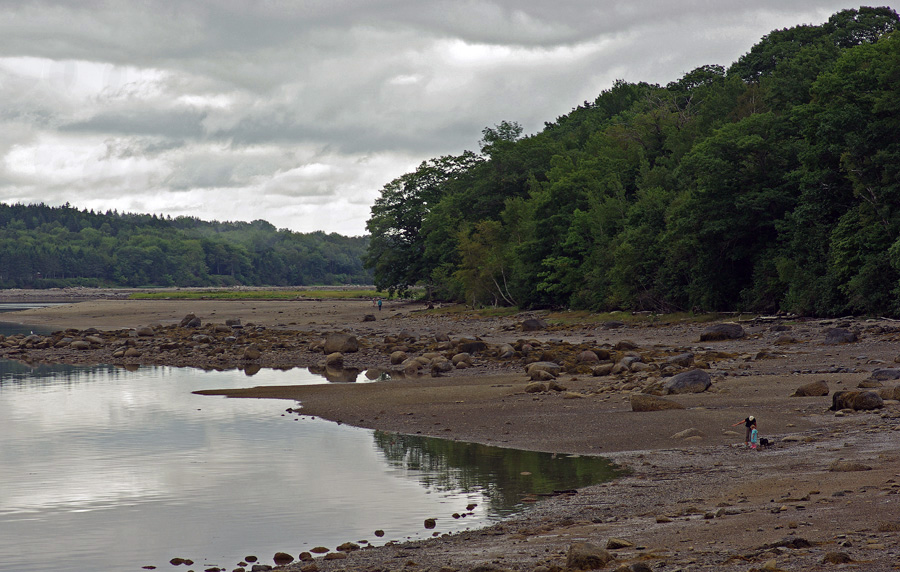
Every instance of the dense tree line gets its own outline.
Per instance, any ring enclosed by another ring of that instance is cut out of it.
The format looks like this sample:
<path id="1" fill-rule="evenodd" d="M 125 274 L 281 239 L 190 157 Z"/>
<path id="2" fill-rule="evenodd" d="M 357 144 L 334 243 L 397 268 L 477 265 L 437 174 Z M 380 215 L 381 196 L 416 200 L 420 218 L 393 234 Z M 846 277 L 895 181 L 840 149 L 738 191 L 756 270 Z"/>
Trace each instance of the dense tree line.
<path id="1" fill-rule="evenodd" d="M 379 287 L 401 291 L 415 284 L 425 284 L 439 296 L 483 304 L 595 309 L 792 311 L 807 314 L 900 313 L 900 36 L 897 13 L 889 8 L 863 8 L 838 12 L 825 23 L 772 31 L 730 67 L 706 65 L 665 86 L 621 81 L 528 137 L 514 121 L 484 129 L 479 151 L 429 160 L 384 187 L 367 224 L 371 239 L 366 259 Z"/>
<path id="2" fill-rule="evenodd" d="M 307 234 L 281 230 L 262 220 L 250 222 L 207 222 L 187 217 L 174 218 L 140 214 L 99 213 L 62 206 L 0 204 L 0 287 L 125 286 L 132 287 L 155 286 L 293 285 L 370 284 L 373 276 L 363 268 L 361 260 L 369 239 L 316 232 Z"/>

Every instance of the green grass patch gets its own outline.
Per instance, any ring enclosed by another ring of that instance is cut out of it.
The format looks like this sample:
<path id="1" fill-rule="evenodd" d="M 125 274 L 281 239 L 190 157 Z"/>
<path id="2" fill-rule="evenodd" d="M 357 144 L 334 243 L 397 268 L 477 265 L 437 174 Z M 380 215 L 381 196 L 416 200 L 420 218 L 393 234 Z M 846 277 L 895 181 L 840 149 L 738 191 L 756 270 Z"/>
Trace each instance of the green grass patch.
<path id="1" fill-rule="evenodd" d="M 289 300 L 301 298 L 324 299 L 355 299 L 359 298 L 368 299 L 379 297 L 385 298 L 386 294 L 371 290 L 362 289 L 358 290 L 341 290 L 321 289 L 319 290 L 239 290 L 209 290 L 167 291 L 136 293 L 130 295 L 128 299 L 141 300 Z"/>

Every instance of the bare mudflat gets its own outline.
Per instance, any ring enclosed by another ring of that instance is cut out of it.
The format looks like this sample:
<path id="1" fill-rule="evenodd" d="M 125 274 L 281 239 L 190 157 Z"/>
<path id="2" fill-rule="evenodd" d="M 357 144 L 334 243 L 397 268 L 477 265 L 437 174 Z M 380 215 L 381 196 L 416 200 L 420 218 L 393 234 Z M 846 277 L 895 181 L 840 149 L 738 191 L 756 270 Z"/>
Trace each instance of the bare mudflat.
<path id="1" fill-rule="evenodd" d="M 629 471 L 616 481 L 541 501 L 522 516 L 486 530 L 437 537 L 425 542 L 354 550 L 287 566 L 295 570 L 554 570 L 594 565 L 611 556 L 604 568 L 614 570 L 900 570 L 900 411 L 891 377 L 900 351 L 900 324 L 884 319 L 742 321 L 740 338 L 700 341 L 709 324 L 660 320 L 618 324 L 554 320 L 534 331 L 522 331 L 531 313 L 492 319 L 411 304 L 388 303 L 380 312 L 368 301 L 131 301 L 87 296 L 71 304 L 4 315 L 4 320 L 69 329 L 53 337 L 3 340 L 0 356 L 27 362 L 147 363 L 211 367 L 307 367 L 326 360 L 325 336 L 336 331 L 354 335 L 359 349 L 342 353 L 343 365 L 390 372 L 392 379 L 375 383 L 248 389 L 227 393 L 235 397 L 268 397 L 300 402 L 303 413 L 363 427 L 565 454 L 605 455 Z M 697 370 L 708 373 L 711 385 L 698 393 L 666 394 L 665 385 L 676 374 Z M 882 401 L 871 409 L 831 408 L 834 391 L 872 391 Z M 731 425 L 753 414 L 770 446 L 755 450 L 744 448 L 744 427 Z M 562 370 L 537 388 L 524 367 L 534 360 L 558 361 Z M 684 408 L 633 412 L 633 397 L 653 393 Z M 824 381 L 829 395 L 793 397 L 798 386 Z M 438 364 L 464 352 L 471 356 L 463 366 L 446 369 Z M 834 342 L 833 327 L 848 331 L 856 341 Z M 416 372 L 394 352 L 429 364 Z M 191 312 L 203 323 L 192 329 L 180 325 Z M 598 547 L 592 556 L 576 557 L 586 550 L 582 543 Z M 593 351 L 599 361 L 584 362 L 583 351 Z M 241 322 L 233 333 L 224 327 L 226 320 Z M 93 340 L 72 348 L 73 341 Z"/>

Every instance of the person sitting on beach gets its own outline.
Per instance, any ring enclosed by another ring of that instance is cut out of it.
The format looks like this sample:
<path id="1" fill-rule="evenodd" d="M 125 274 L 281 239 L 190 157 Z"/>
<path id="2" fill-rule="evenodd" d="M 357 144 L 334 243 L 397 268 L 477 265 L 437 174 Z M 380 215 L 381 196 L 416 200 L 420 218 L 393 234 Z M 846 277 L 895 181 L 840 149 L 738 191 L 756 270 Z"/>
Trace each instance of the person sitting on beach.
<path id="1" fill-rule="evenodd" d="M 745 439 L 745 446 L 750 446 L 751 430 L 756 426 L 756 421 L 754 416 L 748 416 L 747 418 L 732 425 L 734 427 L 744 422 L 746 430 Z"/>

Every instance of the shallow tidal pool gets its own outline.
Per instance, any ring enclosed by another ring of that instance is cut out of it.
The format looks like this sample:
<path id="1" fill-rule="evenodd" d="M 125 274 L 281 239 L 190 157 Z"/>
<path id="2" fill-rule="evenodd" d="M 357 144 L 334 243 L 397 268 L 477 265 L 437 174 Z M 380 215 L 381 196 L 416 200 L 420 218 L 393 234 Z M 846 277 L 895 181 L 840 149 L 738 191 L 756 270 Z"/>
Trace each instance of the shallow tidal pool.
<path id="1" fill-rule="evenodd" d="M 346 541 L 380 544 L 481 527 L 526 508 L 528 496 L 584 486 L 614 478 L 614 468 L 601 458 L 561 456 L 359 429 L 285 411 L 298 405 L 292 401 L 239 399 L 193 395 L 192 390 L 329 382 L 305 369 L 261 370 L 250 378 L 242 371 L 207 371 L 189 368 L 139 367 L 135 372 L 112 366 L 27 366 L 13 361 L 0 362 L 0 570 L 107 571 L 139 570 L 145 566 L 168 568 L 173 557 L 193 559 L 195 569 L 216 566 L 231 570 L 248 554 L 270 564 L 276 551 L 297 555 L 316 546 L 336 547 Z M 434 530 L 423 527 L 426 518 L 436 518 Z"/>

